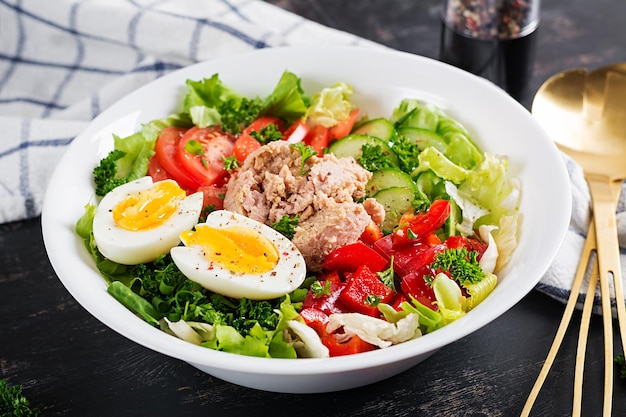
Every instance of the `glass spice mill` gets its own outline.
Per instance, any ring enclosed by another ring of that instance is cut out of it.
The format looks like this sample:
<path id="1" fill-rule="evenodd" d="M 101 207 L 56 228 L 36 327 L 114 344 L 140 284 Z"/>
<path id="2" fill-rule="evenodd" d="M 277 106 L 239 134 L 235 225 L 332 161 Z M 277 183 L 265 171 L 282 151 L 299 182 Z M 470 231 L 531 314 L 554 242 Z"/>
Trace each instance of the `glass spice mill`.
<path id="1" fill-rule="evenodd" d="M 490 80 L 505 90 L 516 100 L 521 101 L 527 93 L 528 82 L 532 74 L 536 33 L 539 22 L 540 0 L 443 0 L 440 60 Z"/>

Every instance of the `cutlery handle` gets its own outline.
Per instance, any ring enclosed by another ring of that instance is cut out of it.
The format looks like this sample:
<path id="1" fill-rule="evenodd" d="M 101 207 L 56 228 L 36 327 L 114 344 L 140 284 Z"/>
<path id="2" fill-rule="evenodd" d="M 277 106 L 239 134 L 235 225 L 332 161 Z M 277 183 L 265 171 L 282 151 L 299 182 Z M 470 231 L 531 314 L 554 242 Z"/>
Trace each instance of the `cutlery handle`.
<path id="1" fill-rule="evenodd" d="M 616 223 L 615 208 L 611 191 L 611 182 L 607 177 L 588 175 L 587 180 L 591 193 L 593 208 L 593 214 L 596 230 L 597 255 L 599 267 L 599 277 L 602 302 L 602 309 L 604 333 L 605 358 L 605 383 L 604 416 L 610 416 L 612 404 L 613 360 L 612 311 L 610 300 L 609 279 L 613 278 L 616 294 L 617 305 L 623 304 L 623 294 L 618 294 L 621 288 L 621 272 L 619 246 Z M 622 324 L 626 316 L 619 316 Z M 623 337 L 626 336 L 619 326 Z"/>

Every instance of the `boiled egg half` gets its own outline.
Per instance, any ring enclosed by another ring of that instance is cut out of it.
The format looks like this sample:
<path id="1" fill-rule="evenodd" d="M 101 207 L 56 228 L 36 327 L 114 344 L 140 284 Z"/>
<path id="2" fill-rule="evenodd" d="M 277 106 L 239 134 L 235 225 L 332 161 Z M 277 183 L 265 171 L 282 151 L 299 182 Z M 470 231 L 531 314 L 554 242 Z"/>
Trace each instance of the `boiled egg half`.
<path id="1" fill-rule="evenodd" d="M 199 192 L 187 196 L 174 180 L 165 180 L 154 183 L 151 177 L 147 176 L 117 187 L 104 196 L 96 210 L 93 222 L 94 239 L 99 250 L 106 258 L 121 264 L 132 265 L 154 261 L 158 256 L 168 253 L 171 248 L 180 244 L 180 233 L 193 227 L 198 221 L 203 205 L 203 194 Z"/>
<path id="2" fill-rule="evenodd" d="M 180 237 L 184 245 L 170 249 L 171 257 L 181 272 L 191 280 L 198 283 L 208 290 L 230 297 L 257 300 L 278 298 L 297 289 L 304 280 L 306 273 L 305 261 L 298 249 L 288 238 L 266 225 L 230 211 L 218 210 L 209 214 L 205 223 L 199 224 L 193 229 L 182 233 Z"/>

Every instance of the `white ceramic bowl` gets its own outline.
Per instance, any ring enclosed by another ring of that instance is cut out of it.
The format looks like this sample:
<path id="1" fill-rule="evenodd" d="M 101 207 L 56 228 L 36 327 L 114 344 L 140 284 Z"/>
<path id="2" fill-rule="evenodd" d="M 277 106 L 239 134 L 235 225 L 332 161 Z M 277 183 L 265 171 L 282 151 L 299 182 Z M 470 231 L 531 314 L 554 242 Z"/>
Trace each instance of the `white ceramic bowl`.
<path id="1" fill-rule="evenodd" d="M 44 241 L 52 265 L 65 287 L 81 305 L 104 324 L 128 338 L 155 351 L 180 359 L 218 378 L 248 387 L 277 392 L 308 393 L 342 390 L 372 383 L 395 375 L 421 362 L 442 347 L 471 333 L 495 319 L 514 305 L 534 287 L 553 260 L 568 227 L 571 205 L 570 190 L 565 168 L 554 144 L 526 110 L 502 91 L 487 81 L 434 60 L 395 51 L 346 47 L 325 48 L 282 48 L 259 50 L 255 52 L 197 64 L 167 75 L 132 93 L 102 113 L 74 140 L 51 178 L 44 204 L 42 219 Z M 226 84 L 247 95 L 263 97 L 271 91 L 284 70 L 292 71 L 302 78 L 304 90 L 312 92 L 340 81 L 350 83 L 355 89 L 354 100 L 368 116 L 390 116 L 392 109 L 404 98 L 420 98 L 440 106 L 469 129 L 473 137 L 484 150 L 510 156 L 510 173 L 522 181 L 523 197 L 520 209 L 523 216 L 520 241 L 509 266 L 499 277 L 499 283 L 491 295 L 479 306 L 454 323 L 423 337 L 384 349 L 350 356 L 321 359 L 274 359 L 247 357 L 201 348 L 168 335 L 144 322 L 107 294 L 105 281 L 98 273 L 80 238 L 74 234 L 74 225 L 94 193 L 90 173 L 112 147 L 112 133 L 123 136 L 138 130 L 140 123 L 165 116 L 178 109 L 186 79 L 200 79 L 218 73 Z"/>

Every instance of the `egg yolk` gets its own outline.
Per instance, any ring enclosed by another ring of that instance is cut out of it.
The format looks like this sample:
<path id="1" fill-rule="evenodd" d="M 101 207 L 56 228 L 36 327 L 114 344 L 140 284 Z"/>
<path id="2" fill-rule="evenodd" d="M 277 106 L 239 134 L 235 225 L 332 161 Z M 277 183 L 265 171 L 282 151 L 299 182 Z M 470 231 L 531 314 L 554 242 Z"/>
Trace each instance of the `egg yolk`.
<path id="1" fill-rule="evenodd" d="M 224 268 L 236 273 L 260 274 L 270 271 L 278 264 L 279 254 L 274 244 L 259 232 L 244 226 L 233 226 L 222 228 L 216 228 L 206 225 L 198 225 L 195 231 L 188 231 L 181 234 L 181 241 L 187 246 L 201 246 L 204 250 L 206 257 Z"/>
<path id="2" fill-rule="evenodd" d="M 165 222 L 177 211 L 179 201 L 186 197 L 186 193 L 177 184 L 171 181 L 156 182 L 153 187 L 128 196 L 125 200 L 115 206 L 112 211 L 112 215 L 115 223 L 120 227 L 126 230 L 133 231 L 138 231 L 152 229 L 160 226 Z"/>

